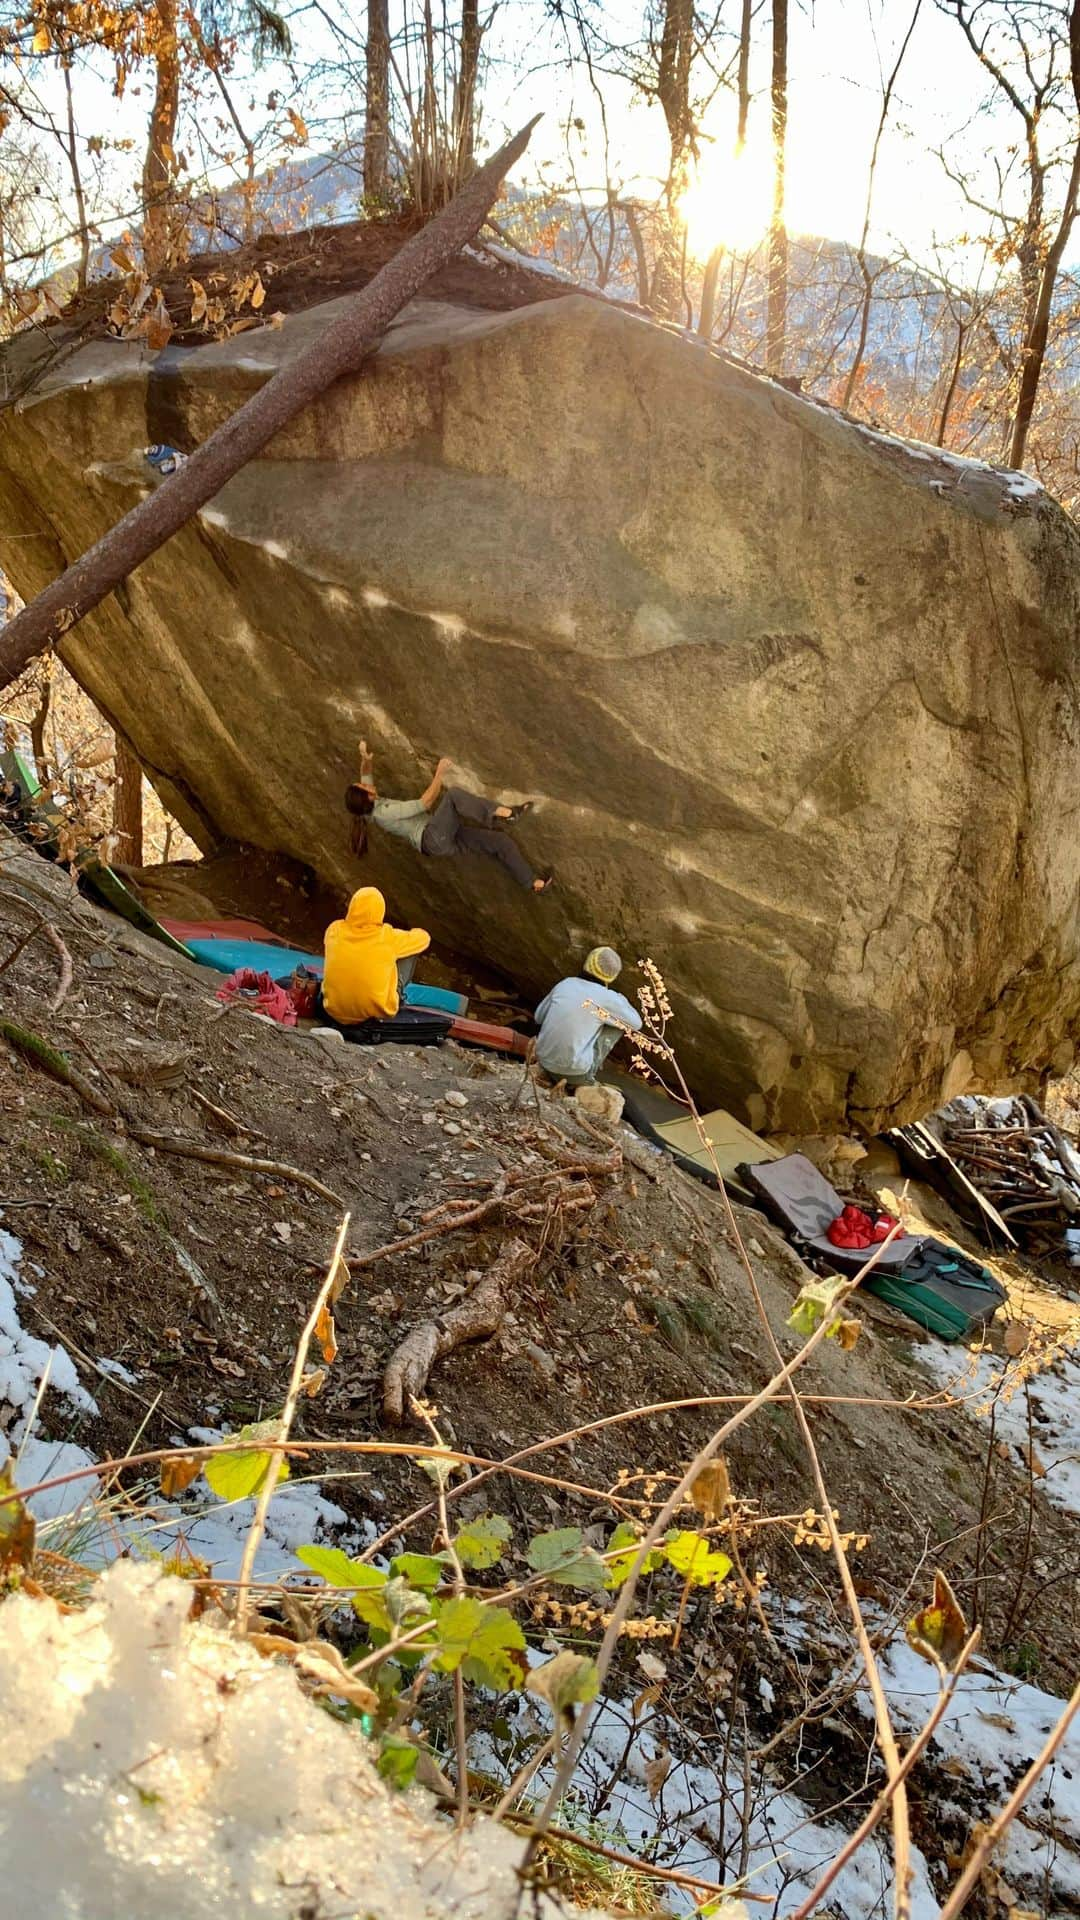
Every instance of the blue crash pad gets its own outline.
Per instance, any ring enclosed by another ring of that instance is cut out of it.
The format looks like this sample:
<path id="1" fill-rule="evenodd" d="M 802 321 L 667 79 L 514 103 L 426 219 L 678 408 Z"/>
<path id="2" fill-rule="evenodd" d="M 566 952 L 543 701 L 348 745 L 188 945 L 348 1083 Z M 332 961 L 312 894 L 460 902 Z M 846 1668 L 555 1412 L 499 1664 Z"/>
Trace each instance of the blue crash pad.
<path id="1" fill-rule="evenodd" d="M 218 938 L 189 938 L 185 945 L 199 961 L 226 975 L 245 967 L 268 973 L 275 982 L 286 983 L 298 966 L 303 966 L 322 979 L 325 959 L 321 956 L 265 942 L 251 940 Z M 444 1011 L 454 1016 L 464 1015 L 467 1010 L 467 998 L 462 994 L 413 982 L 406 986 L 401 997 L 406 1006 Z"/>

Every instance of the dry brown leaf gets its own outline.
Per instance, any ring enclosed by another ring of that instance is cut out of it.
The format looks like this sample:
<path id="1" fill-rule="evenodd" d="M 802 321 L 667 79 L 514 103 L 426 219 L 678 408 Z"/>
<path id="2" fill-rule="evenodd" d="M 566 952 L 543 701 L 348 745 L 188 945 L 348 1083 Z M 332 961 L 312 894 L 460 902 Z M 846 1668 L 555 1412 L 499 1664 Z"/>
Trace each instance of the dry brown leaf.
<path id="1" fill-rule="evenodd" d="M 661 1687 L 656 1684 L 641 1690 L 632 1703 L 632 1717 L 635 1722 L 639 1719 L 646 1709 L 656 1704 L 661 1694 Z"/>
<path id="2" fill-rule="evenodd" d="M 328 1377 L 327 1368 L 322 1367 L 314 1369 L 310 1369 L 303 1374 L 301 1382 L 301 1389 L 306 1397 L 313 1398 L 321 1391 Z"/>
<path id="3" fill-rule="evenodd" d="M 159 1480 L 162 1494 L 170 1499 L 183 1492 L 198 1476 L 202 1468 L 201 1460 L 186 1454 L 171 1455 L 161 1463 Z"/>
<path id="4" fill-rule="evenodd" d="M 661 1683 L 667 1676 L 667 1668 L 664 1662 L 655 1654 L 647 1650 L 638 1653 L 636 1663 L 649 1681 L 655 1683 Z"/>
<path id="5" fill-rule="evenodd" d="M 324 1303 L 317 1320 L 315 1336 L 320 1346 L 324 1360 L 328 1366 L 332 1364 L 336 1357 L 338 1351 L 334 1321 L 329 1305 Z"/>
<path id="6" fill-rule="evenodd" d="M 301 144 L 307 144 L 309 137 L 308 129 L 306 123 L 300 114 L 290 107 L 287 111 L 296 141 Z"/>
<path id="7" fill-rule="evenodd" d="M 0 1496 L 5 1501 L 0 1507 L 0 1572 L 6 1573 L 13 1568 L 25 1569 L 30 1566 L 34 1551 L 36 1529 L 35 1520 L 21 1498 L 17 1497 L 13 1475 L 9 1463 L 0 1470 Z"/>
<path id="8" fill-rule="evenodd" d="M 1010 1357 L 1017 1357 L 1025 1351 L 1030 1342 L 1032 1330 L 1029 1324 L 1023 1321 L 1011 1321 L 1006 1328 L 1004 1336 L 1004 1344 L 1006 1352 Z"/>
<path id="9" fill-rule="evenodd" d="M 851 1350 L 856 1344 L 862 1332 L 863 1324 L 859 1319 L 840 1319 L 837 1324 L 834 1337 L 842 1350 L 846 1352 Z"/>
<path id="10" fill-rule="evenodd" d="M 254 277 L 254 285 L 250 297 L 250 303 L 253 309 L 258 310 L 263 306 L 266 296 L 266 291 L 260 276 L 257 272 Z"/>
<path id="11" fill-rule="evenodd" d="M 332 1693 L 358 1708 L 362 1712 L 375 1713 L 379 1704 L 377 1693 L 345 1665 L 342 1655 L 336 1647 L 320 1641 L 313 1641 L 297 1647 L 294 1657 L 295 1665 L 316 1681 L 316 1691 Z"/>
<path id="12" fill-rule="evenodd" d="M 191 323 L 195 324 L 204 319 L 207 311 L 208 300 L 206 290 L 202 283 L 193 278 L 190 282 L 193 296 L 190 317 Z"/>
<path id="13" fill-rule="evenodd" d="M 1023 1455 L 1025 1462 L 1034 1478 L 1042 1478 L 1046 1476 L 1047 1469 L 1033 1444 L 1029 1444 L 1024 1450 Z"/>
<path id="14" fill-rule="evenodd" d="M 932 1603 L 918 1612 L 907 1624 L 906 1631 L 909 1642 L 913 1649 L 934 1665 L 952 1667 L 968 1638 L 968 1630 L 963 1613 L 947 1578 L 942 1572 L 936 1571 L 934 1577 L 934 1593 Z"/>
<path id="15" fill-rule="evenodd" d="M 722 1458 L 718 1458 L 700 1470 L 693 1482 L 691 1489 L 691 1503 L 708 1521 L 715 1522 L 722 1518 L 730 1497 L 730 1484 L 728 1470 Z"/>
<path id="16" fill-rule="evenodd" d="M 644 1769 L 644 1778 L 647 1791 L 651 1802 L 655 1804 L 672 1767 L 672 1756 L 668 1750 L 662 1748 L 654 1759 L 646 1763 Z"/>

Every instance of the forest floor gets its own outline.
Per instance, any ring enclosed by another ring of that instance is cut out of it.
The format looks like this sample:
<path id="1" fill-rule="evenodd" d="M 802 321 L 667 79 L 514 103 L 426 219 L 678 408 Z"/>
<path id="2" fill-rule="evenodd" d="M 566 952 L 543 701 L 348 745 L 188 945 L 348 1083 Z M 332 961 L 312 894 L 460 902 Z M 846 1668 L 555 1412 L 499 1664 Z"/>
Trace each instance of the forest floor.
<path id="1" fill-rule="evenodd" d="M 315 1537 L 369 1544 L 421 1508 L 407 1544 L 431 1548 L 430 1485 L 406 1453 L 343 1469 L 334 1442 L 402 1439 L 382 1418 L 382 1373 L 403 1332 L 461 1298 L 510 1230 L 529 1239 L 536 1257 L 498 1334 L 439 1363 L 428 1387 L 446 1443 L 489 1461 L 547 1441 L 528 1463 L 546 1482 L 505 1475 L 484 1495 L 522 1529 L 609 1522 L 628 1486 L 648 1496 L 678 1476 L 720 1420 L 775 1372 L 775 1356 L 736 1247 L 733 1221 L 749 1250 L 764 1314 L 786 1358 L 799 1344 L 785 1324 L 806 1270 L 758 1213 L 726 1206 L 624 1128 L 598 1136 L 564 1097 L 540 1091 L 520 1063 L 459 1047 L 356 1049 L 219 1005 L 217 976 L 177 958 L 80 899 L 65 876 L 5 837 L 0 853 L 0 1012 L 19 1032 L 0 1047 L 0 1270 L 18 1278 L 8 1315 L 73 1361 L 83 1398 L 45 1390 L 36 1425 L 60 1467 L 224 1434 L 279 1410 L 300 1333 L 346 1210 L 355 1272 L 336 1312 L 339 1355 L 318 1398 L 302 1401 L 294 1434 L 312 1445 L 313 1500 L 277 1495 L 293 1521 L 269 1541 L 282 1573 L 300 1573 L 290 1547 Z M 882 1646 L 930 1593 L 934 1568 L 946 1571 L 995 1668 L 993 1684 L 1039 1701 L 1068 1690 L 1075 1678 L 1078 1537 L 1068 1459 L 1045 1457 L 1043 1395 L 1062 1390 L 1061 1351 L 1080 1334 L 1075 1303 L 1018 1260 L 999 1266 L 1012 1296 L 979 1357 L 944 1346 L 880 1303 L 859 1296 L 863 1333 L 849 1353 L 826 1341 L 799 1377 L 838 1525 L 852 1536 L 856 1584 Z M 816 1503 L 792 1405 L 779 1398 L 740 1429 L 725 1452 L 732 1486 L 749 1516 L 742 1552 L 766 1609 L 692 1600 L 677 1654 L 665 1649 L 669 1749 L 683 1743 L 680 1764 L 736 1726 L 747 1751 L 783 1733 L 770 1764 L 814 1820 L 849 1823 L 876 1775 L 834 1564 L 799 1518 Z M 587 1161 L 621 1146 L 622 1167 L 581 1211 L 513 1209 L 362 1267 L 363 1256 L 420 1231 L 431 1208 L 488 1193 L 502 1175 L 544 1173 L 554 1143 Z M 913 1775 L 916 1837 L 934 1887 L 982 1808 L 978 1780 L 939 1746 Z M 1015 1869 L 1025 1908 L 1043 1914 L 1079 1911 L 1080 1810 L 1057 1819 L 1051 1871 L 1040 1856 Z M 236 1576 L 227 1535 L 199 1530 L 210 1498 L 194 1490 L 168 1505 L 162 1538 L 185 1541 L 223 1581 Z M 18 1039 L 21 1032 L 63 1053 L 109 1113 L 49 1074 Z M 54 1013 L 59 959 L 43 935 L 6 960 L 39 914 L 60 933 L 73 961 L 73 984 Z M 641 1689 L 640 1641 L 628 1641 L 610 1676 L 611 1712 Z M 742 1825 L 704 1848 L 714 1877 L 730 1876 L 753 1826 L 744 1802 Z M 627 1720 L 625 1749 L 589 1797 L 590 1821 L 611 1813 L 615 1774 L 630 1778 L 635 1722 Z M 138 1143 L 133 1130 L 198 1147 L 204 1159 Z M 0 1358 L 0 1427 L 28 1411 L 10 1396 Z M 275 1162 L 277 1174 L 226 1163 L 230 1153 Z M 984 1416 L 1010 1367 L 998 1426 Z M 899 1693 L 905 1682 L 902 1637 L 890 1656 Z M 84 1488 L 61 1501 L 74 1528 Z M 48 1477 L 47 1450 L 34 1446 L 35 1477 Z M 983 1910 L 1002 1912 L 995 1887 L 983 1887 Z M 1031 1425 L 1016 1431 L 1015 1408 L 1027 1404 Z M 617 1831 L 636 1831 L 630 1807 Z"/>

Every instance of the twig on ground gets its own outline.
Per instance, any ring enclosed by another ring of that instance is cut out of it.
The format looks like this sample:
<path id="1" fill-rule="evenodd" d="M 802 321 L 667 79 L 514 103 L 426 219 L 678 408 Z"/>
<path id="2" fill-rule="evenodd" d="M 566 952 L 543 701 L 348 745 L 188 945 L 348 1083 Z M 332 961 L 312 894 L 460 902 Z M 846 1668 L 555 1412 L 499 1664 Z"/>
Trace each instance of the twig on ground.
<path id="1" fill-rule="evenodd" d="M 191 1098 L 229 1133 L 245 1135 L 252 1138 L 263 1139 L 265 1135 L 260 1134 L 226 1109 L 217 1105 L 193 1086 L 188 1086 L 187 1091 Z"/>
<path id="2" fill-rule="evenodd" d="M 508 1308 L 508 1294 L 534 1256 L 528 1244 L 516 1238 L 505 1241 L 497 1259 L 470 1295 L 438 1317 L 415 1326 L 393 1352 L 385 1370 L 383 1388 L 383 1416 L 394 1425 L 403 1422 L 409 1402 L 420 1398 L 434 1363 L 463 1344 L 493 1335 L 501 1324 Z"/>
<path id="3" fill-rule="evenodd" d="M 144 1147 L 229 1168 L 284 1180 L 302 1186 L 342 1209 L 345 1204 L 341 1197 L 313 1176 L 287 1163 L 210 1147 L 132 1125 L 129 1129 L 132 1138 Z"/>
<path id="4" fill-rule="evenodd" d="M 39 915 L 35 924 L 0 965 L 0 973 L 6 971 L 39 933 L 43 933 L 56 952 L 60 963 L 60 972 L 58 986 L 49 1007 L 50 1014 L 59 1011 L 70 989 L 73 978 L 73 964 L 70 952 L 61 936 L 44 916 Z M 6 888 L 0 888 L 0 897 L 31 912 L 37 911 L 22 895 Z"/>
<path id="5" fill-rule="evenodd" d="M 326 1276 L 318 1292 L 297 1344 L 289 1386 L 274 1443 L 275 1447 L 283 1448 L 288 1440 L 300 1395 L 310 1342 L 314 1335 L 321 1315 L 332 1297 L 343 1267 L 343 1249 L 351 1217 L 347 1212 L 343 1218 Z M 239 1585 L 236 1604 L 236 1630 L 241 1634 L 245 1633 L 249 1608 L 251 1575 L 257 1550 L 263 1535 L 270 1501 L 278 1481 L 277 1459 L 272 1459 L 259 1494 L 254 1516 L 246 1541 L 239 1571 Z"/>

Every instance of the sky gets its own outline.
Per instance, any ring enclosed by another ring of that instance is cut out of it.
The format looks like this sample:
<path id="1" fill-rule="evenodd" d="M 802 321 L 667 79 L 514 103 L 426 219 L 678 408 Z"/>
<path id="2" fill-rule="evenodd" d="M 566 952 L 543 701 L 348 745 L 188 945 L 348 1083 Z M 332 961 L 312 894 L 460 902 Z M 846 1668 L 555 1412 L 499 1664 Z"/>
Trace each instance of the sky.
<path id="1" fill-rule="evenodd" d="M 791 231 L 858 242 L 863 224 L 869 162 L 881 107 L 883 82 L 912 23 L 913 0 L 791 0 L 787 217 Z M 879 156 L 870 234 L 872 249 L 904 249 L 922 265 L 987 223 L 974 219 L 935 151 L 947 145 L 953 164 L 987 185 L 994 158 L 1006 155 L 1015 138 L 1015 115 L 1007 107 L 984 111 L 986 78 L 957 25 L 934 0 L 921 0 Z M 578 116 L 584 125 L 571 146 L 577 183 L 588 193 L 604 186 L 604 145 L 597 101 L 582 67 L 568 76 L 562 36 L 545 0 L 502 0 L 489 33 L 483 134 L 491 146 L 536 112 L 544 115 L 515 179 L 564 189 L 570 181 L 565 123 Z M 733 157 L 736 110 L 732 92 L 721 91 L 706 113 L 700 174 L 685 203 L 692 246 L 703 258 L 715 243 L 744 247 L 759 239 L 767 226 L 771 195 L 769 136 L 769 17 L 767 0 L 759 0 L 751 60 L 752 103 L 746 152 L 737 167 Z M 660 106 L 635 99 L 626 82 L 606 74 L 602 80 L 607 118 L 609 170 L 623 191 L 653 198 L 665 170 L 666 132 Z M 93 123 L 132 137 L 141 148 L 150 95 L 136 80 L 121 103 L 112 100 L 108 84 L 82 73 L 78 90 Z M 350 118 L 356 127 L 356 87 L 328 87 L 322 93 L 323 124 L 310 115 L 317 145 Z M 260 115 L 271 87 L 290 97 L 288 74 L 271 65 L 236 85 L 238 103 Z M 609 38 L 629 44 L 640 29 L 640 0 L 599 0 Z M 297 53 L 306 60 L 320 53 L 318 15 L 298 0 Z M 954 255 L 974 272 L 975 250 L 969 245 Z M 737 17 L 736 0 L 726 0 L 726 21 Z"/>

